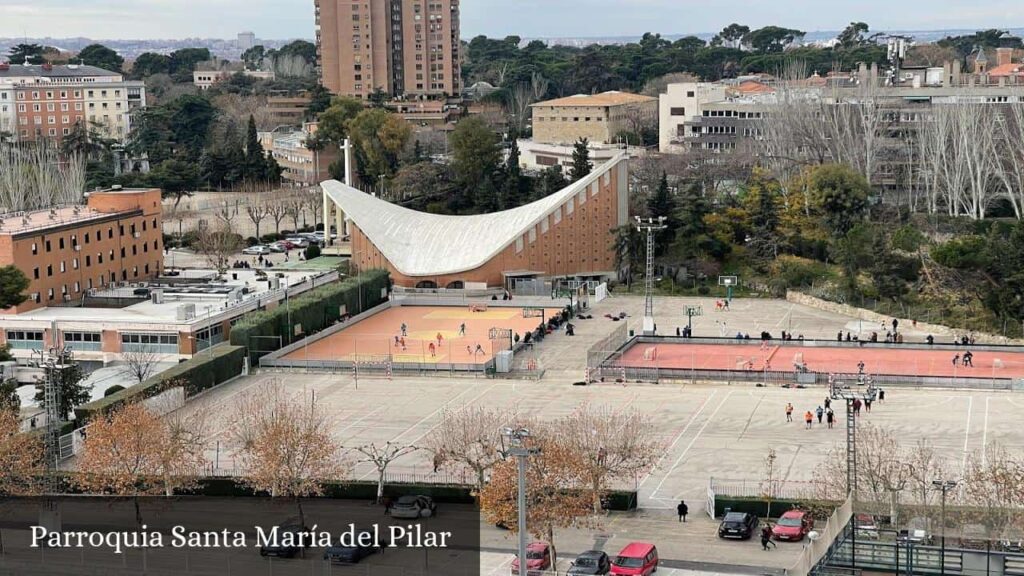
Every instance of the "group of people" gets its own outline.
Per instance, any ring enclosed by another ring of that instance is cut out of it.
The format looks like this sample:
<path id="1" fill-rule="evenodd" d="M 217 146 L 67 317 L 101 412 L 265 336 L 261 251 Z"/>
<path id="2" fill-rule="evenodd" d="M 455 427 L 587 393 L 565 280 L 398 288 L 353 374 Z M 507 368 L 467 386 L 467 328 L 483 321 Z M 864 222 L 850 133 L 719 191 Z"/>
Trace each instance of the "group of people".
<path id="1" fill-rule="evenodd" d="M 823 402 L 814 410 L 807 410 L 804 415 L 805 429 L 812 429 L 814 425 L 814 421 L 817 420 L 818 425 L 825 423 L 829 429 L 833 428 L 836 422 L 836 417 L 831 405 L 832 401 L 831 397 L 826 397 Z M 859 416 L 862 408 L 867 412 L 871 412 L 874 397 L 880 402 L 884 402 L 885 398 L 885 390 L 879 388 L 874 396 L 870 394 L 863 399 L 856 398 L 852 401 L 852 405 L 854 416 Z M 787 403 L 785 407 L 786 422 L 793 422 L 794 407 L 792 403 Z"/>
<path id="2" fill-rule="evenodd" d="M 964 352 L 962 356 L 958 353 L 953 357 L 952 362 L 953 366 L 961 365 L 965 367 L 973 367 L 973 353 L 969 350 Z"/>

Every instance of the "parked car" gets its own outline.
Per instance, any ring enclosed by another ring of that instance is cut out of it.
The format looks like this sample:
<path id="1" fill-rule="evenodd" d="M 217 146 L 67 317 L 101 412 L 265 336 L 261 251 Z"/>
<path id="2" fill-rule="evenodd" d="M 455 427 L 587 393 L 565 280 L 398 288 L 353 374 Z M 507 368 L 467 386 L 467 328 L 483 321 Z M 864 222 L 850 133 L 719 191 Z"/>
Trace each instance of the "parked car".
<path id="1" fill-rule="evenodd" d="M 392 505 L 390 509 L 390 516 L 393 518 L 414 519 L 436 515 L 436 504 L 431 497 L 420 495 L 407 495 L 399 497 Z"/>
<path id="2" fill-rule="evenodd" d="M 999 544 L 999 548 L 1006 552 L 1020 553 L 1024 552 L 1024 532 L 1018 529 L 1010 528 L 1003 532 L 1000 538 Z"/>
<path id="3" fill-rule="evenodd" d="M 526 568 L 527 576 L 536 576 L 552 568 L 552 550 L 551 546 L 548 542 L 540 541 L 528 543 L 526 551 Z M 510 572 L 514 575 L 519 575 L 520 561 L 518 556 L 513 559 Z"/>
<path id="4" fill-rule="evenodd" d="M 613 559 L 610 574 L 621 575 L 633 575 L 648 576 L 657 571 L 659 560 L 657 548 L 653 544 L 641 542 L 633 542 L 625 546 Z"/>
<path id="5" fill-rule="evenodd" d="M 274 242 L 267 246 L 272 252 L 277 253 L 282 253 L 286 251 L 286 248 L 283 243 L 279 242 Z"/>
<path id="6" fill-rule="evenodd" d="M 288 545 L 284 545 L 285 533 L 305 533 L 310 530 L 298 524 L 281 524 L 277 530 L 279 544 L 275 545 L 264 545 L 260 547 L 260 556 L 272 556 L 288 558 L 293 558 L 304 550 L 305 546 Z M 299 540 L 294 538 L 293 541 Z"/>
<path id="7" fill-rule="evenodd" d="M 800 541 L 812 530 L 814 522 L 813 519 L 808 512 L 801 510 L 790 510 L 782 515 L 773 528 L 772 532 L 775 539 L 779 540 Z"/>
<path id="8" fill-rule="evenodd" d="M 877 520 L 873 515 L 867 514 L 857 514 L 855 517 L 855 528 L 857 537 L 861 538 L 877 540 L 879 537 L 878 525 Z"/>
<path id="9" fill-rule="evenodd" d="M 321 230 L 322 231 L 317 231 L 313 233 L 316 236 L 322 241 L 325 239 L 325 235 L 323 231 Z M 330 236 L 331 239 L 337 239 L 337 236 L 338 237 L 336 233 L 332 232 Z"/>
<path id="10" fill-rule="evenodd" d="M 272 253 L 272 249 L 268 246 L 264 245 L 257 245 L 248 247 L 243 250 L 242 253 L 248 255 L 268 255 Z"/>
<path id="11" fill-rule="evenodd" d="M 718 536 L 721 538 L 732 538 L 749 539 L 754 534 L 759 523 L 758 517 L 754 514 L 738 512 L 729 512 L 724 517 L 718 529 Z"/>
<path id="12" fill-rule="evenodd" d="M 605 552 L 596 550 L 590 550 L 584 552 L 577 556 L 570 566 L 566 574 L 573 575 L 602 575 L 609 574 L 611 569 L 611 564 L 610 559 Z"/>
<path id="13" fill-rule="evenodd" d="M 907 528 L 899 531 L 897 539 L 904 542 L 909 541 L 914 543 L 926 545 L 931 544 L 932 540 L 929 528 L 930 524 L 928 519 L 923 517 L 913 517 L 907 524 Z"/>
<path id="14" fill-rule="evenodd" d="M 382 532 L 380 536 L 381 540 L 378 546 L 366 546 L 362 545 L 352 546 L 343 546 L 339 545 L 329 547 L 325 550 L 323 558 L 331 563 L 344 564 L 354 564 L 375 553 L 383 552 L 383 547 L 389 545 L 384 541 L 386 538 L 386 532 Z M 368 529 L 356 530 L 356 542 L 366 541 L 373 542 L 373 531 Z M 367 534 L 370 536 L 363 536 Z"/>
<path id="15" fill-rule="evenodd" d="M 300 236 L 296 237 L 287 237 L 286 242 L 290 243 L 297 248 L 304 248 L 310 244 L 309 239 Z"/>
<path id="16" fill-rule="evenodd" d="M 306 240 L 308 243 L 321 245 L 325 242 L 323 236 L 319 236 L 314 233 L 302 233 L 297 236 Z"/>

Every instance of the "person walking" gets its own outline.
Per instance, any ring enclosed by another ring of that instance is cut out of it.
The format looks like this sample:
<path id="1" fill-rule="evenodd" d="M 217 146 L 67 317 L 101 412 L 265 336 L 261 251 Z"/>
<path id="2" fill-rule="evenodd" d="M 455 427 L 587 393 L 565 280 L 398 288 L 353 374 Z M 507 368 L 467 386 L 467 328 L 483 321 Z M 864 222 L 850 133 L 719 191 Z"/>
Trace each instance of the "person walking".
<path id="1" fill-rule="evenodd" d="M 864 401 L 864 405 L 865 409 L 866 412 L 870 413 L 871 411 L 872 400 L 870 398 L 866 398 Z"/>
<path id="2" fill-rule="evenodd" d="M 860 410 L 862 405 L 862 401 L 858 398 L 857 398 L 853 400 L 853 407 L 854 415 L 856 416 L 860 414 Z"/>
<path id="3" fill-rule="evenodd" d="M 407 324 L 403 322 L 401 325 L 401 335 L 404 337 L 408 335 L 407 332 Z"/>
<path id="4" fill-rule="evenodd" d="M 880 388 L 879 387 L 878 394 L 878 399 L 880 403 L 884 403 L 885 397 L 885 390 Z"/>
<path id="5" fill-rule="evenodd" d="M 968 367 L 973 367 L 973 353 L 968 350 L 963 355 L 963 366 Z"/>
<path id="6" fill-rule="evenodd" d="M 858 373 L 862 375 L 865 371 L 865 364 L 863 361 L 859 361 L 857 366 L 858 368 Z"/>
<path id="7" fill-rule="evenodd" d="M 686 517 L 688 513 L 688 506 L 683 499 L 677 506 L 677 512 L 680 522 L 686 522 Z"/>
<path id="8" fill-rule="evenodd" d="M 465 331 L 466 327 L 465 323 L 461 323 L 459 328 L 458 335 L 461 336 L 465 336 Z"/>
<path id="9" fill-rule="evenodd" d="M 772 540 L 772 529 L 770 524 L 766 523 L 762 528 L 760 533 L 762 549 L 765 551 L 769 550 L 769 543 L 773 548 L 777 548 L 777 546 Z"/>
<path id="10" fill-rule="evenodd" d="M 428 349 L 430 353 L 431 357 L 436 357 L 436 350 L 434 342 L 430 342 L 428 346 Z"/>
<path id="11" fill-rule="evenodd" d="M 813 424 L 813 420 L 814 416 L 810 410 L 807 410 L 804 416 L 805 423 L 807 429 L 811 429 Z"/>
<path id="12" fill-rule="evenodd" d="M 787 403 L 786 408 L 785 406 L 786 421 L 788 422 L 792 422 L 792 414 L 794 409 L 791 403 Z"/>
<path id="13" fill-rule="evenodd" d="M 440 331 L 436 334 L 437 346 L 441 347 L 443 340 L 443 336 Z"/>
<path id="14" fill-rule="evenodd" d="M 822 422 L 823 417 L 824 413 L 824 409 L 819 405 L 816 410 L 816 415 L 819 426 Z"/>
<path id="15" fill-rule="evenodd" d="M 894 334 L 899 332 L 898 331 L 898 326 L 899 322 L 898 319 L 893 318 L 892 323 L 892 330 Z"/>
<path id="16" fill-rule="evenodd" d="M 404 336 L 400 338 L 401 349 L 404 351 L 407 349 L 406 346 L 406 342 Z"/>
<path id="17" fill-rule="evenodd" d="M 831 430 L 834 426 L 835 417 L 834 415 L 834 411 L 829 408 L 826 412 L 826 417 L 827 427 Z"/>
<path id="18" fill-rule="evenodd" d="M 439 451 L 439 452 L 435 453 L 433 457 L 433 473 L 438 473 L 439 469 L 444 463 L 444 456 L 443 452 Z"/>
<path id="19" fill-rule="evenodd" d="M 952 363 L 954 367 L 958 365 L 960 358 L 960 354 L 958 353 L 952 358 Z"/>

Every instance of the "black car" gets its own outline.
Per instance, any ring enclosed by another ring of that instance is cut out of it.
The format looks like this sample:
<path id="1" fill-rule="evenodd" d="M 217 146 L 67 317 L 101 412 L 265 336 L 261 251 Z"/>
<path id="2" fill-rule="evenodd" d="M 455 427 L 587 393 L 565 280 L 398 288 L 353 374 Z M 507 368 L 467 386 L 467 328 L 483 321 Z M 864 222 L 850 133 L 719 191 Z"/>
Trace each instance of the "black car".
<path id="1" fill-rule="evenodd" d="M 308 534 L 309 530 L 301 525 L 295 524 L 283 524 L 277 528 L 277 539 L 279 544 L 260 546 L 260 552 L 261 556 L 272 556 L 288 558 L 292 558 L 299 554 L 307 546 L 293 545 L 297 542 L 308 542 L 308 538 L 299 538 L 300 534 Z M 286 533 L 292 533 L 291 537 L 286 536 Z M 291 542 L 291 545 L 286 545 L 285 542 Z"/>
<path id="2" fill-rule="evenodd" d="M 359 562 L 364 558 L 376 553 L 383 553 L 383 546 L 387 546 L 386 542 L 381 541 L 379 546 L 367 546 L 363 545 L 351 546 L 344 546 L 338 545 L 327 548 L 324 553 L 324 559 L 333 563 L 346 564 L 354 564 Z M 365 529 L 356 531 L 356 542 L 372 541 L 373 531 Z M 383 540 L 384 536 L 382 533 L 381 537 Z M 364 534 L 370 534 L 366 537 Z"/>
<path id="3" fill-rule="evenodd" d="M 753 514 L 737 512 L 730 512 L 725 515 L 717 533 L 720 538 L 730 538 L 749 539 L 756 531 L 759 521 L 758 517 Z"/>
<path id="4" fill-rule="evenodd" d="M 567 574 L 572 575 L 602 575 L 609 574 L 611 568 L 610 559 L 606 553 L 598 550 L 590 550 L 582 553 L 577 557 L 568 570 Z"/>

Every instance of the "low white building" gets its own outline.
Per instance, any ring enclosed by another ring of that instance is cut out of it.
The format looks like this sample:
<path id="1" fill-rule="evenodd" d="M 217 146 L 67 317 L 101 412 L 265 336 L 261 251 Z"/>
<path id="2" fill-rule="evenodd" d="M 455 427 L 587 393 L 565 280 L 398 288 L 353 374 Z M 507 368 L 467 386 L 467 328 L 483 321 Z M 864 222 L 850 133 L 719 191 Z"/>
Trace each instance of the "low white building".
<path id="1" fill-rule="evenodd" d="M 727 85 L 717 83 L 689 83 L 668 84 L 667 92 L 659 96 L 659 151 L 663 153 L 678 152 L 682 149 L 681 139 L 685 137 L 683 132 L 688 121 L 702 115 L 702 108 L 706 103 L 725 101 Z"/>
<path id="2" fill-rule="evenodd" d="M 193 72 L 193 84 L 201 90 L 207 90 L 215 84 L 229 78 L 235 74 L 240 72 L 246 76 L 259 80 L 273 80 L 275 76 L 274 72 L 270 71 L 238 70 L 223 70 L 203 71 L 197 70 Z"/>
<path id="3" fill-rule="evenodd" d="M 567 173 L 572 165 L 574 146 L 570 145 L 549 144 L 541 143 L 526 139 L 522 139 L 517 141 L 520 152 L 520 166 L 525 170 L 538 171 L 545 170 L 553 166 L 558 166 L 562 167 L 563 172 Z M 591 162 L 596 165 L 609 161 L 617 155 L 625 151 L 631 156 L 638 156 L 646 153 L 645 148 L 614 144 L 603 144 L 590 142 L 588 146 Z"/>

